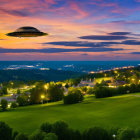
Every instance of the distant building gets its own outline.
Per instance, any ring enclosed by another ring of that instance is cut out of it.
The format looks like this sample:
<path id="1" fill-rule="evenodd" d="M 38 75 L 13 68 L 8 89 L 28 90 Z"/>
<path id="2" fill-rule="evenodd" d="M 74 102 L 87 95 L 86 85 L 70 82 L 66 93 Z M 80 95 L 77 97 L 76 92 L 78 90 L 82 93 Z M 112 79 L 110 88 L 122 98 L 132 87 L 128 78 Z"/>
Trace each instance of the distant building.
<path id="1" fill-rule="evenodd" d="M 64 90 L 64 94 L 65 96 L 68 92 L 68 90 L 65 86 L 64 88 L 65 92 Z"/>

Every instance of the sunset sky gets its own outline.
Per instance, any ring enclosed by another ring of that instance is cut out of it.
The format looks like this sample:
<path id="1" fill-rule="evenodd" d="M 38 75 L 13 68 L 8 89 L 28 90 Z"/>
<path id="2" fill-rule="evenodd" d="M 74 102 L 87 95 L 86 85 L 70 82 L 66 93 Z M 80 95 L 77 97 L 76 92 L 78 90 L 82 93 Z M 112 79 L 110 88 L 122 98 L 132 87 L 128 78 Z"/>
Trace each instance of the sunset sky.
<path id="1" fill-rule="evenodd" d="M 140 60 L 140 0 L 0 0 L 0 60 Z M 33 26 L 41 31 L 50 34 L 47 36 L 39 37 L 21 38 L 9 37 L 4 34 L 14 31 L 23 26 Z"/>

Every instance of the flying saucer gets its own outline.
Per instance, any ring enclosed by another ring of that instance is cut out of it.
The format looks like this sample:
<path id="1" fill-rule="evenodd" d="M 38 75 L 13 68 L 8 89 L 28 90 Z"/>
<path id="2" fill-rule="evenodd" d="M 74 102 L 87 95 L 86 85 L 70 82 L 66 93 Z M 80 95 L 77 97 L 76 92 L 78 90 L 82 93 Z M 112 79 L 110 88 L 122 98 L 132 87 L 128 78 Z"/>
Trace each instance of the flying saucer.
<path id="1" fill-rule="evenodd" d="M 14 32 L 11 32 L 7 34 L 7 36 L 20 37 L 32 37 L 45 36 L 49 34 L 47 33 L 42 32 L 37 29 L 33 27 L 27 26 L 19 28 Z"/>

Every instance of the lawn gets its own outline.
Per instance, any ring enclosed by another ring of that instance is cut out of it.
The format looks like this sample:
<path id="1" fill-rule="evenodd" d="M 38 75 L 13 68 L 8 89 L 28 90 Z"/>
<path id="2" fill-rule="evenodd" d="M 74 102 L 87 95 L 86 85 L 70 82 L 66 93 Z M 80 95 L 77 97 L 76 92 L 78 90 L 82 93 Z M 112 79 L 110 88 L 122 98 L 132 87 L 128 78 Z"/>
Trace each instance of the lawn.
<path id="1" fill-rule="evenodd" d="M 120 96 L 113 97 L 109 98 L 99 99 L 95 99 L 94 96 L 89 96 L 85 98 L 84 102 L 78 104 L 70 105 L 63 105 L 62 102 L 52 103 L 40 105 L 36 105 L 24 107 L 20 107 L 14 110 L 9 111 L 5 112 L 0 112 L 0 121 L 4 121 L 10 125 L 15 130 L 21 131 L 29 134 L 38 129 L 40 125 L 44 122 L 54 122 L 58 120 L 63 120 L 67 122 L 71 128 L 82 130 L 94 126 L 99 126 L 107 128 L 112 127 L 128 127 L 126 126 L 133 127 L 139 127 L 140 125 L 140 93 L 136 93 L 138 94 L 131 94 Z"/>

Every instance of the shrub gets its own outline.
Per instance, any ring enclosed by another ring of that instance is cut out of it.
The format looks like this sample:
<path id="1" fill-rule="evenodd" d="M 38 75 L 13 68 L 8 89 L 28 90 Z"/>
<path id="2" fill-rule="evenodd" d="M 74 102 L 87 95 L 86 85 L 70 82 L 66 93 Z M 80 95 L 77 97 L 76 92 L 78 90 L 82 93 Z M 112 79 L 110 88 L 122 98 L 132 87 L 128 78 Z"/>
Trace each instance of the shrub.
<path id="1" fill-rule="evenodd" d="M 91 128 L 85 131 L 84 130 L 83 136 L 83 140 L 109 140 L 109 136 L 106 130 L 103 129 L 99 127 L 93 127 L 95 128 Z"/>
<path id="2" fill-rule="evenodd" d="M 31 95 L 30 99 L 32 104 L 38 104 L 42 102 L 41 94 L 42 95 L 46 96 L 45 95 L 45 91 L 43 87 L 42 89 L 41 86 L 38 86 L 30 90 L 31 94 Z"/>
<path id="3" fill-rule="evenodd" d="M 131 84 L 129 88 L 130 89 L 130 93 L 134 93 L 137 92 L 137 86 L 135 84 Z"/>
<path id="4" fill-rule="evenodd" d="M 79 78 L 75 78 L 77 79 L 69 79 L 69 82 L 72 87 L 72 85 L 76 86 L 80 83 L 81 79 Z"/>
<path id="5" fill-rule="evenodd" d="M 125 87 L 121 86 L 120 85 L 117 89 L 117 94 L 127 94 L 127 91 Z"/>
<path id="6" fill-rule="evenodd" d="M 135 136 L 134 130 L 133 130 L 129 128 L 125 128 L 125 129 L 118 130 L 118 139 L 121 140 L 133 140 L 131 139 L 136 137 Z"/>
<path id="7" fill-rule="evenodd" d="M 4 95 L 2 94 L 7 95 L 8 94 L 7 87 L 2 87 L 1 91 L 1 95 Z"/>
<path id="8" fill-rule="evenodd" d="M 82 86 L 84 87 L 80 87 L 81 90 L 84 95 L 87 91 L 88 90 L 86 86 Z"/>
<path id="9" fill-rule="evenodd" d="M 17 103 L 16 102 L 12 102 L 10 107 L 12 108 L 16 108 L 17 107 Z"/>
<path id="10" fill-rule="evenodd" d="M 88 95 L 94 94 L 94 88 L 88 88 L 86 92 L 86 94 L 90 94 Z"/>
<path id="11" fill-rule="evenodd" d="M 110 139 L 108 140 L 114 140 L 113 134 L 114 136 L 115 134 L 115 138 L 116 138 L 119 128 L 111 127 L 113 128 L 109 128 L 108 131 L 108 132 Z"/>
<path id="12" fill-rule="evenodd" d="M 53 83 L 50 83 L 48 88 L 47 91 L 47 96 L 49 100 L 54 102 L 55 101 L 59 101 L 63 99 L 63 89 L 61 88 L 57 85 Z"/>
<path id="13" fill-rule="evenodd" d="M 12 138 L 12 130 L 8 125 L 3 122 L 0 122 L 0 138 L 2 138 L 4 140 L 11 140 Z"/>
<path id="14" fill-rule="evenodd" d="M 45 123 L 43 123 L 40 128 L 40 130 L 44 132 L 49 133 L 52 131 L 52 124 L 51 124 L 47 122 Z"/>
<path id="15" fill-rule="evenodd" d="M 12 135 L 12 140 L 15 140 L 15 138 L 18 134 L 17 130 L 16 132 L 15 130 Z"/>
<path id="16" fill-rule="evenodd" d="M 80 90 L 75 88 L 70 88 L 72 89 L 69 89 L 68 93 L 64 98 L 64 104 L 72 104 L 77 103 L 83 101 L 83 95 Z"/>
<path id="17" fill-rule="evenodd" d="M 2 99 L 1 102 L 1 107 L 4 112 L 7 108 L 8 106 L 8 101 L 4 99 Z"/>
<path id="18" fill-rule="evenodd" d="M 20 105 L 18 106 L 24 106 L 28 105 L 28 101 L 27 97 L 23 96 L 18 96 L 16 101 L 18 101 L 16 102 Z"/>
<path id="19" fill-rule="evenodd" d="M 37 131 L 33 133 L 29 138 L 29 140 L 44 140 L 45 136 L 46 138 L 46 133 L 39 131 Z"/>
<path id="20" fill-rule="evenodd" d="M 56 134 L 58 136 L 58 140 L 67 140 L 67 135 L 68 125 L 63 121 L 59 121 L 55 122 L 52 126 L 52 132 Z"/>
<path id="21" fill-rule="evenodd" d="M 58 137 L 53 133 L 48 133 L 43 140 L 58 140 Z"/>
<path id="22" fill-rule="evenodd" d="M 69 84 L 67 83 L 66 82 L 65 88 L 69 88 Z"/>
<path id="23" fill-rule="evenodd" d="M 15 137 L 15 140 L 28 140 L 28 137 L 24 134 L 21 133 L 19 134 Z"/>
<path id="24" fill-rule="evenodd" d="M 20 95 L 21 93 L 20 89 L 17 89 L 17 94 Z"/>
<path id="25" fill-rule="evenodd" d="M 104 87 L 97 87 L 95 90 L 95 96 L 96 98 L 100 98 L 111 97 L 113 94 L 114 90 L 112 88 Z"/>
<path id="26" fill-rule="evenodd" d="M 75 131 L 72 129 L 67 129 L 67 140 L 82 140 L 82 136 L 80 132 L 78 131 L 79 130 Z"/>
<path id="27" fill-rule="evenodd" d="M 140 128 L 138 128 L 135 130 L 135 134 L 137 138 L 140 138 Z"/>
<path id="28" fill-rule="evenodd" d="M 71 139 L 74 140 L 82 140 L 82 136 L 80 132 L 77 130 L 73 132 L 73 136 L 75 136 Z"/>

